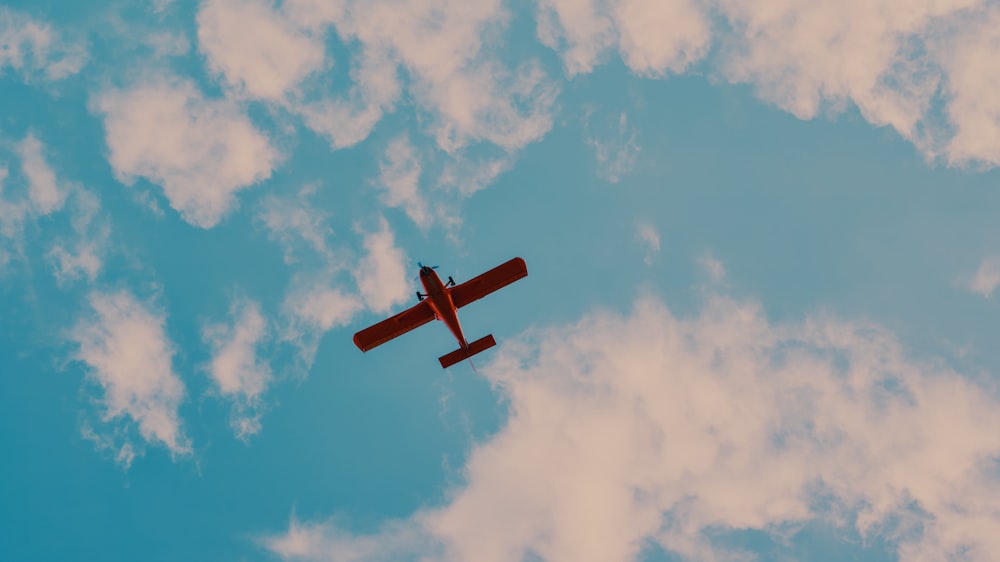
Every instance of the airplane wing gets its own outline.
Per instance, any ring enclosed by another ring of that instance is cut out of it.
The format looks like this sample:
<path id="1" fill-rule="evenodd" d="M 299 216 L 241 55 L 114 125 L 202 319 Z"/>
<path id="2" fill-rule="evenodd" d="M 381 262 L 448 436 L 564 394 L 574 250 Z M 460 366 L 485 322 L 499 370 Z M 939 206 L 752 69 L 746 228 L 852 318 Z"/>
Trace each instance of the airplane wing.
<path id="1" fill-rule="evenodd" d="M 460 308 L 528 275 L 525 261 L 521 258 L 517 257 L 478 276 L 452 288 L 450 293 L 455 307 Z"/>
<path id="2" fill-rule="evenodd" d="M 358 348 L 365 352 L 390 340 L 406 333 L 429 322 L 434 319 L 434 313 L 428 301 L 424 300 L 412 307 L 400 313 L 356 333 L 353 339 Z"/>

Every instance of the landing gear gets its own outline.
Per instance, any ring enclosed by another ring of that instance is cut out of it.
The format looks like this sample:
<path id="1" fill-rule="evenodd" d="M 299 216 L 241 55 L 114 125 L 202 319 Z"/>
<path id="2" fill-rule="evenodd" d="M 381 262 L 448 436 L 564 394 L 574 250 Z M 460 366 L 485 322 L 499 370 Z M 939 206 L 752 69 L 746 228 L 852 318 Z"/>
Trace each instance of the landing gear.
<path id="1" fill-rule="evenodd" d="M 456 285 L 456 284 L 450 275 L 448 278 L 448 283 L 444 286 L 448 287 L 452 287 Z"/>
<path id="2" fill-rule="evenodd" d="M 428 295 L 424 295 L 417 291 L 416 293 L 418 300 L 418 301 L 422 301 Z"/>

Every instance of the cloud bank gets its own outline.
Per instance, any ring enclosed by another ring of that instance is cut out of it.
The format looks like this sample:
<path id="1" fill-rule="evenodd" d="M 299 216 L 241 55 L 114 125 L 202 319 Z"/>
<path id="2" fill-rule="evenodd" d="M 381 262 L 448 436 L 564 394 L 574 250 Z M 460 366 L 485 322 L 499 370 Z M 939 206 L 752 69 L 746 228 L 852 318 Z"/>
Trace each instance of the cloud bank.
<path id="1" fill-rule="evenodd" d="M 758 304 L 711 294 L 697 315 L 681 319 L 654 298 L 640 298 L 630 314 L 595 313 L 574 325 L 534 331 L 504 346 L 494 363 L 481 370 L 509 401 L 509 418 L 498 433 L 474 448 L 462 472 L 464 482 L 447 493 L 443 506 L 424 509 L 406 520 L 389 522 L 375 535 L 355 535 L 332 523 L 292 521 L 288 532 L 265 539 L 265 546 L 283 558 L 299 560 L 476 560 L 502 562 L 536 558 L 551 561 L 635 561 L 651 543 L 690 560 L 730 560 L 742 555 L 715 539 L 729 531 L 755 530 L 783 538 L 812 522 L 852 530 L 868 541 L 885 544 L 903 560 L 927 562 L 956 558 L 986 562 L 1000 549 L 1000 479 L 997 469 L 1000 447 L 1000 396 L 994 386 L 968 379 L 935 361 L 910 358 L 891 334 L 876 326 L 818 316 L 794 323 L 769 323 Z"/>
<path id="2" fill-rule="evenodd" d="M 942 159 L 951 166 L 1000 166 L 1000 103 L 995 93 L 1000 84 L 1000 71 L 994 62 L 1000 33 L 1000 5 L 986 0 L 912 0 L 776 2 L 772 0 L 721 0 L 707 3 L 688 0 L 612 0 L 604 3 L 587 0 L 543 0 L 537 7 L 537 36 L 542 43 L 559 53 L 569 77 L 592 72 L 615 51 L 635 75 L 656 77 L 685 72 L 699 64 L 727 82 L 751 84 L 759 97 L 804 120 L 842 111 L 851 103 L 871 125 L 892 127 L 930 159 Z"/>

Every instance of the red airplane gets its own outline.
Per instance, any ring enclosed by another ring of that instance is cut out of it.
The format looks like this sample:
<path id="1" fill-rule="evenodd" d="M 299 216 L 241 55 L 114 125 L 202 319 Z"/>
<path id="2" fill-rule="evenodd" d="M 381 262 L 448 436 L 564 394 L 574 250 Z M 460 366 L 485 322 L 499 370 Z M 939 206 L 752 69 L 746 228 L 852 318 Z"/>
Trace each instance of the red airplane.
<path id="1" fill-rule="evenodd" d="M 471 343 L 467 343 L 456 313 L 458 309 L 522 278 L 528 276 L 525 261 L 517 257 L 459 285 L 449 276 L 447 285 L 442 282 L 432 267 L 418 263 L 420 270 L 419 277 L 426 293 L 417 292 L 418 304 L 407 310 L 356 333 L 353 339 L 355 344 L 364 352 L 406 333 L 435 319 L 444 321 L 460 344 L 458 349 L 439 358 L 442 367 L 446 368 L 496 345 L 494 337 L 490 334 Z"/>

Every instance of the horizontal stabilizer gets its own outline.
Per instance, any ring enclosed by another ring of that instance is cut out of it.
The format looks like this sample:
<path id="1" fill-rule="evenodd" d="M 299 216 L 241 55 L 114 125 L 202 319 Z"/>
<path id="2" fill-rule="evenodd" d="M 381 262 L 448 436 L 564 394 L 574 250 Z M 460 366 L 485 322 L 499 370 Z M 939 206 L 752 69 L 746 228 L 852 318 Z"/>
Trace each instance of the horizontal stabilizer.
<path id="1" fill-rule="evenodd" d="M 479 353 L 496 345 L 496 342 L 492 334 L 490 334 L 469 344 L 468 348 L 461 348 L 447 354 L 439 358 L 439 360 L 443 368 L 448 368 L 456 363 L 469 358 Z"/>

